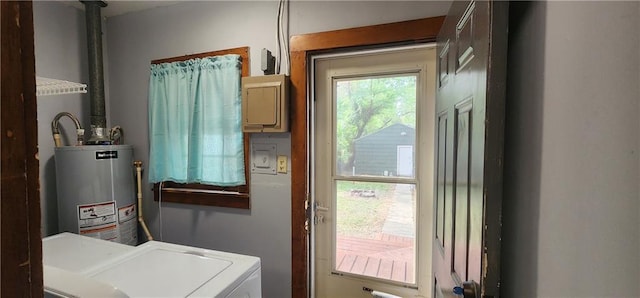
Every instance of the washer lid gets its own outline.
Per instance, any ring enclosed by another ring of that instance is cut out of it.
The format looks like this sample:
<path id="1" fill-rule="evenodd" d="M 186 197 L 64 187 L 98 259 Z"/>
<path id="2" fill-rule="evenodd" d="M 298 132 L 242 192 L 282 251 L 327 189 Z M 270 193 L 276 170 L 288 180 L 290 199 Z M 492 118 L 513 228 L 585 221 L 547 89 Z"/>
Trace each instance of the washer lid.
<path id="1" fill-rule="evenodd" d="M 251 257 L 257 263 L 249 265 L 245 260 L 248 256 L 239 255 L 159 242 L 151 241 L 137 247 L 135 251 L 124 258 L 87 274 L 96 280 L 113 285 L 130 296 L 159 297 L 186 297 L 191 295 L 198 296 L 202 294 L 209 296 L 216 296 L 228 292 L 237 286 L 249 274 L 248 270 L 259 267 L 259 258 Z"/>
<path id="2" fill-rule="evenodd" d="M 49 266 L 77 273 L 84 273 L 91 271 L 108 263 L 133 251 L 135 247 L 129 246 L 122 244 L 88 237 L 65 232 L 56 235 L 47 237 L 42 240 L 43 256 L 43 264 Z"/>
<path id="3" fill-rule="evenodd" d="M 44 289 L 45 293 L 45 297 L 49 296 L 62 297 L 100 297 L 123 298 L 129 298 L 126 294 L 111 285 L 106 284 L 85 276 L 79 273 L 69 271 L 45 265 L 43 265 L 43 274 L 45 278 Z M 47 293 L 53 295 L 46 295 Z"/>

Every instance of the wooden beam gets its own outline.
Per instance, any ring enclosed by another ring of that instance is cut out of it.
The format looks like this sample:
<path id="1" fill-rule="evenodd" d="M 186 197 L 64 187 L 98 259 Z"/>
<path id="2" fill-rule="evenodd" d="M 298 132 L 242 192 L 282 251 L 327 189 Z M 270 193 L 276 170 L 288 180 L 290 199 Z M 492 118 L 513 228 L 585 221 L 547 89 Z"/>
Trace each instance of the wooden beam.
<path id="1" fill-rule="evenodd" d="M 406 43 L 410 42 L 417 43 L 435 41 L 435 38 L 444 20 L 444 16 L 438 17 L 407 21 L 347 29 L 338 30 L 316 33 L 299 35 L 291 37 L 290 46 L 291 52 L 306 52 L 351 47 L 358 47 L 370 45 L 380 45 L 398 43 Z"/>
<path id="2" fill-rule="evenodd" d="M 39 192 L 39 168 L 37 143 L 36 96 L 33 17 L 31 1 L 0 1 L 1 25 L 1 84 L 0 130 L 1 164 L 0 168 L 1 210 L 1 261 L 2 265 L 0 297 L 43 297 L 40 197 Z"/>

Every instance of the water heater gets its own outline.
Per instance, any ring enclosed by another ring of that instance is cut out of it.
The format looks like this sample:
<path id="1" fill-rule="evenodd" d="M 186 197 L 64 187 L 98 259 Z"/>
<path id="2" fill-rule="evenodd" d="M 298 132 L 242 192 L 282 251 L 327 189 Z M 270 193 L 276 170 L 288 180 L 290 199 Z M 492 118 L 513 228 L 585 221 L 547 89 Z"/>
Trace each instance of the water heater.
<path id="1" fill-rule="evenodd" d="M 58 208 L 58 220 L 60 233 L 66 231 L 96 238 L 132 245 L 137 245 L 137 218 L 135 192 L 135 184 L 133 162 L 133 150 L 131 145 L 100 145 L 98 146 L 67 146 L 55 148 L 56 177 Z"/>

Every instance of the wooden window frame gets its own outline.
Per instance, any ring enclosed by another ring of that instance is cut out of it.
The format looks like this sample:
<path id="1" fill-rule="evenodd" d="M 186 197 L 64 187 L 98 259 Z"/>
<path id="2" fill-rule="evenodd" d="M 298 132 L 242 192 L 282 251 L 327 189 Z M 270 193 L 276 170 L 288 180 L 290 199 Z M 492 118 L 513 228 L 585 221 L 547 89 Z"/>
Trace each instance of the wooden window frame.
<path id="1" fill-rule="evenodd" d="M 155 183 L 153 187 L 155 201 L 223 207 L 245 209 L 250 209 L 250 177 L 249 173 L 250 145 L 249 133 L 243 133 L 244 150 L 245 184 L 240 186 L 226 187 L 207 185 L 195 183 L 179 183 L 167 181 L 159 183 Z M 250 63 L 249 56 L 249 46 L 230 49 L 154 60 L 150 64 L 156 64 L 183 61 L 197 58 L 201 58 L 231 54 L 235 54 L 240 55 L 242 63 L 241 77 L 245 77 L 250 75 L 249 68 Z"/>

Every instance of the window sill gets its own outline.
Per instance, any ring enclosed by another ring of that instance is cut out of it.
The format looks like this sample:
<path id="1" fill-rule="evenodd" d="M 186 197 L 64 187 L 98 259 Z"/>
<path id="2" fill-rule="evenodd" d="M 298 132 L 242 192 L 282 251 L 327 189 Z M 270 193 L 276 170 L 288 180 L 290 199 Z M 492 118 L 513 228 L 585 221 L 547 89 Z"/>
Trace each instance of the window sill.
<path id="1" fill-rule="evenodd" d="M 154 184 L 154 201 L 198 205 L 243 209 L 250 209 L 250 195 L 247 193 L 224 191 L 208 190 L 188 188 L 164 187 L 162 188 L 160 197 L 160 189 L 159 184 Z"/>

